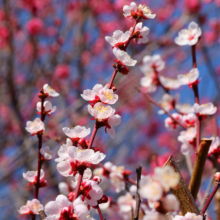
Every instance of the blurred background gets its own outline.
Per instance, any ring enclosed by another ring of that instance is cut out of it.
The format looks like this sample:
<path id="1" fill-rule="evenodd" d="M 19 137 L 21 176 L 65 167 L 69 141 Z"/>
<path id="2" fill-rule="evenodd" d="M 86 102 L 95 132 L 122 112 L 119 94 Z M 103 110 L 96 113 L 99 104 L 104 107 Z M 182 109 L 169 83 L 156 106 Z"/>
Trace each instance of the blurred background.
<path id="1" fill-rule="evenodd" d="M 66 143 L 66 137 L 62 131 L 62 127 L 72 127 L 79 125 L 93 128 L 94 123 L 87 110 L 87 102 L 82 99 L 80 95 L 84 89 L 91 89 L 97 83 L 104 85 L 109 82 L 113 71 L 113 55 L 111 46 L 105 41 L 104 37 L 112 35 L 115 30 L 127 31 L 133 26 L 133 21 L 124 17 L 122 9 L 124 5 L 131 4 L 131 0 L 0 0 L 0 146 L 0 212 L 1 219 L 29 219 L 18 214 L 17 210 L 34 196 L 33 186 L 29 186 L 27 181 L 23 179 L 22 173 L 37 169 L 37 154 L 38 140 L 36 136 L 32 137 L 25 129 L 26 122 L 40 116 L 36 112 L 36 103 L 40 101 L 37 95 L 42 86 L 47 83 L 61 95 L 57 98 L 49 99 L 58 110 L 45 120 L 46 128 L 42 146 L 50 146 L 56 153 L 62 143 Z M 116 130 L 116 137 L 113 141 L 101 128 L 93 144 L 107 154 L 105 161 L 109 160 L 117 165 L 123 165 L 132 172 L 135 179 L 135 169 L 139 164 L 143 164 L 143 173 L 147 174 L 157 166 L 162 166 L 171 153 L 177 161 L 188 184 L 190 178 L 185 164 L 185 160 L 180 151 L 181 143 L 176 140 L 180 130 L 167 131 L 164 126 L 165 115 L 158 115 L 158 109 L 150 104 L 134 87 L 140 87 L 140 79 L 143 75 L 139 68 L 145 55 L 160 54 L 167 65 L 162 73 L 166 76 L 175 77 L 179 74 L 188 72 L 192 68 L 191 49 L 187 46 L 181 47 L 175 44 L 174 40 L 179 30 L 188 26 L 191 21 L 197 22 L 201 28 L 203 33 L 197 48 L 197 61 L 201 80 L 199 87 L 201 102 L 210 101 L 219 106 L 220 86 L 219 82 L 220 72 L 220 0 L 186 0 L 180 1 L 174 0 L 134 1 L 151 7 L 157 18 L 150 20 L 144 20 L 144 25 L 150 28 L 149 41 L 145 44 L 137 44 L 133 42 L 129 45 L 128 54 L 139 62 L 126 76 L 118 74 L 114 84 L 118 90 L 119 100 L 115 106 L 116 112 L 122 116 L 122 122 Z M 56 169 L 56 163 L 52 160 L 43 164 L 48 187 L 40 189 L 39 199 L 44 205 L 58 195 L 58 183 L 62 181 L 70 181 L 60 175 Z M 187 86 L 183 86 L 171 93 L 172 95 L 180 93 L 180 103 L 194 104 L 194 94 Z M 202 138 L 220 134 L 213 127 L 213 118 L 207 118 L 202 125 Z M 207 185 L 208 179 L 211 175 L 211 163 L 207 162 L 204 174 L 203 186 Z M 152 95 L 159 102 L 164 92 L 161 88 Z M 117 194 L 112 189 L 107 195 L 117 198 Z M 215 199 L 215 205 L 219 205 L 220 201 Z M 214 220 L 215 213 L 211 212 Z M 214 203 L 209 209 L 214 208 Z M 195 159 L 195 153 L 191 159 Z M 216 117 L 220 115 L 218 111 Z"/>

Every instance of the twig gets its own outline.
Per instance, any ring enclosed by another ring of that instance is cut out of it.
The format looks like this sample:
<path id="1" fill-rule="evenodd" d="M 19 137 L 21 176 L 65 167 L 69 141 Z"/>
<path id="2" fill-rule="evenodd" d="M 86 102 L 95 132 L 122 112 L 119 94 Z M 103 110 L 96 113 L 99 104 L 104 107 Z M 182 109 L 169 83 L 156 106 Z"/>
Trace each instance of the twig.
<path id="1" fill-rule="evenodd" d="M 210 139 L 202 139 L 201 142 L 199 149 L 197 153 L 197 155 L 194 167 L 192 176 L 190 181 L 189 188 L 189 189 L 192 194 L 194 199 L 196 200 L 199 189 L 201 184 L 202 176 L 205 164 L 205 163 L 212 140 Z"/>
<path id="2" fill-rule="evenodd" d="M 206 202 L 204 207 L 201 212 L 201 216 L 202 214 L 204 217 L 204 215 L 210 204 L 210 203 L 212 200 L 217 191 L 220 187 L 220 183 L 219 181 L 213 190 L 211 194 Z"/>
<path id="3" fill-rule="evenodd" d="M 176 196 L 180 203 L 180 209 L 183 215 L 184 215 L 188 212 L 194 213 L 198 215 L 200 214 L 199 210 L 194 199 L 187 186 L 181 174 L 175 161 L 171 155 L 164 165 L 165 166 L 163 167 L 168 166 L 172 167 L 175 171 L 176 172 L 178 172 L 180 176 L 180 181 L 178 187 L 175 189 L 171 189 L 171 192 Z"/>
<path id="4" fill-rule="evenodd" d="M 97 209 L 101 220 L 104 220 L 102 213 L 98 204 Z"/>
<path id="5" fill-rule="evenodd" d="M 147 93 L 143 93 L 139 88 L 135 87 L 136 88 L 138 92 L 142 93 L 148 100 L 150 102 L 155 105 L 159 108 L 163 110 L 175 123 L 179 124 L 182 128 L 187 129 L 187 127 L 183 124 L 177 120 L 167 111 L 158 103 L 148 94 Z"/>
<path id="6" fill-rule="evenodd" d="M 43 210 L 40 210 L 39 213 L 40 217 L 42 220 L 46 220 L 46 216 L 47 217 Z"/>
<path id="7" fill-rule="evenodd" d="M 137 177 L 137 187 L 136 196 L 136 200 L 135 215 L 134 220 L 138 220 L 139 218 L 139 213 L 141 201 L 140 196 L 138 192 L 139 188 L 139 184 L 141 177 L 142 166 L 141 165 L 136 169 Z"/>

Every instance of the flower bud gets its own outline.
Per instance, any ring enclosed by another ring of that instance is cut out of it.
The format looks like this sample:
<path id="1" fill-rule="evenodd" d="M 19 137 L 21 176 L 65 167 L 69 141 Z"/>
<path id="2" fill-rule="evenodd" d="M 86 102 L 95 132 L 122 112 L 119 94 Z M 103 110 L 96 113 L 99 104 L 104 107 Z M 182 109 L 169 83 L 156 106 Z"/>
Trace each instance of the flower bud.
<path id="1" fill-rule="evenodd" d="M 214 178 L 216 182 L 220 182 L 220 172 L 216 172 L 214 175 Z"/>
<path id="2" fill-rule="evenodd" d="M 69 200 L 72 202 L 74 198 L 75 192 L 70 192 L 68 195 Z"/>

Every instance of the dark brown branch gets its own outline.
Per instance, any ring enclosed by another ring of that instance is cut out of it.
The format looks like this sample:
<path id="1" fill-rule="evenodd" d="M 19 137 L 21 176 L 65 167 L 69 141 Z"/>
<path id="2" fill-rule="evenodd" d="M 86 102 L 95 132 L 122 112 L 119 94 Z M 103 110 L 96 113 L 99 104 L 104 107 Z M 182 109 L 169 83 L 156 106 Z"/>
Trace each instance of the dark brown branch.
<path id="1" fill-rule="evenodd" d="M 171 155 L 164 165 L 165 166 L 163 167 L 168 166 L 172 167 L 175 171 L 179 173 L 180 177 L 180 181 L 177 188 L 175 189 L 171 189 L 171 192 L 176 196 L 180 203 L 180 209 L 183 215 L 184 215 L 188 212 L 194 213 L 198 215 L 200 214 L 199 210 L 194 199 L 187 186 L 182 176 L 174 159 Z"/>
<path id="2" fill-rule="evenodd" d="M 141 177 L 142 167 L 141 165 L 136 169 L 137 177 L 137 185 L 136 200 L 135 215 L 134 220 L 138 220 L 139 218 L 139 214 L 141 201 L 140 196 L 138 192 L 139 188 L 139 184 Z"/>
<path id="3" fill-rule="evenodd" d="M 46 216 L 47 217 L 43 210 L 40 210 L 39 213 L 40 217 L 42 220 L 46 220 Z"/>
<path id="4" fill-rule="evenodd" d="M 199 189 L 201 184 L 202 176 L 205 164 L 205 163 L 212 140 L 210 139 L 202 139 L 200 145 L 199 150 L 198 150 L 196 159 L 192 175 L 191 180 L 189 185 L 189 189 L 192 194 L 193 198 L 196 200 Z"/>

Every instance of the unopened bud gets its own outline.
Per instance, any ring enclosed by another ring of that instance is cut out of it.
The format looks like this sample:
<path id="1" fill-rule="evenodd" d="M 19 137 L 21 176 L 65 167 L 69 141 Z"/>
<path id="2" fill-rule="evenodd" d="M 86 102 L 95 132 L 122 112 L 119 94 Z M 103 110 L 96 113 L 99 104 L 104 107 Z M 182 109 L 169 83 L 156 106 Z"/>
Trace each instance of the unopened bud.
<path id="1" fill-rule="evenodd" d="M 74 198 L 75 192 L 70 192 L 68 195 L 69 200 L 72 202 Z"/>
<path id="2" fill-rule="evenodd" d="M 216 182 L 220 182 L 220 172 L 216 172 L 214 175 L 214 178 Z"/>
<path id="3" fill-rule="evenodd" d="M 112 88 L 112 89 L 114 92 L 118 90 L 117 89 L 114 85 Z"/>
<path id="4" fill-rule="evenodd" d="M 102 180 L 99 176 L 94 176 L 93 179 L 95 181 L 99 184 L 103 181 Z"/>
<path id="5" fill-rule="evenodd" d="M 85 139 L 83 138 L 81 138 L 78 142 L 79 146 L 80 144 L 82 148 L 87 149 L 87 144 Z"/>
<path id="6" fill-rule="evenodd" d="M 100 200 L 98 200 L 98 204 L 107 203 L 109 199 L 107 199 L 109 198 L 105 195 L 104 194 Z"/>
<path id="7" fill-rule="evenodd" d="M 117 65 L 115 64 L 111 65 L 115 68 L 117 68 Z"/>

